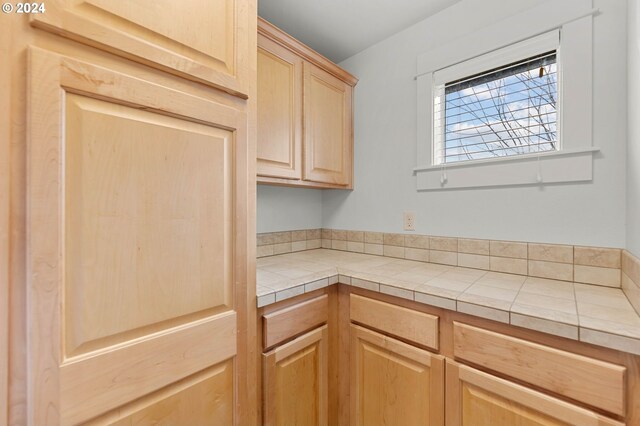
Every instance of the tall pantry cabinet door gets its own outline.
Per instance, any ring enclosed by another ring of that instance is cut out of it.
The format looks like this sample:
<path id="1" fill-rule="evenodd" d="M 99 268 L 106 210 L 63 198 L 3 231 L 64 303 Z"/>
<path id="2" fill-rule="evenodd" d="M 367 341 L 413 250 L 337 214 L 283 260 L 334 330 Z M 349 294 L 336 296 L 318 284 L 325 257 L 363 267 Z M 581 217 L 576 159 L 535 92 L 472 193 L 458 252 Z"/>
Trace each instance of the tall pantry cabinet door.
<path id="1" fill-rule="evenodd" d="M 400 341 L 355 325 L 351 325 L 351 426 L 361 426 L 394 424 L 412 426 L 436 426 L 444 424 L 444 358 Z"/>
<path id="2" fill-rule="evenodd" d="M 149 1 L 137 0 L 116 1 L 110 0 L 53 0 L 46 3 L 46 13 L 32 15 L 32 24 L 37 27 L 172 73 L 193 80 L 209 84 L 237 96 L 247 97 L 251 78 L 250 67 L 250 55 L 255 53 L 249 45 L 250 31 L 256 30 L 249 27 L 249 14 L 252 9 L 248 0 L 194 0 L 190 1 L 160 0 Z"/>
<path id="3" fill-rule="evenodd" d="M 446 373 L 446 412 L 447 426 L 483 426 L 506 425 L 541 426 L 568 426 L 572 425 L 589 426 L 620 426 L 624 424 L 591 411 L 552 397 L 536 391 L 452 361 L 447 360 Z"/>
<path id="4" fill-rule="evenodd" d="M 258 108 L 257 173 L 261 176 L 295 179 L 302 179 L 302 59 L 294 53 L 262 35 L 258 35 L 258 92 L 257 96 Z"/>
<path id="5" fill-rule="evenodd" d="M 340 185 L 350 187 L 352 180 L 352 157 L 353 153 L 352 132 L 352 87 L 325 71 L 310 63 L 304 63 L 304 148 L 305 165 L 303 173 L 303 180 Z"/>
<path id="6" fill-rule="evenodd" d="M 91 420 L 98 424 L 204 424 L 233 425 L 238 381 L 239 350 L 238 323 L 246 308 L 236 296 L 243 295 L 246 280 L 241 271 L 242 236 L 247 220 L 240 204 L 248 189 L 240 186 L 247 156 L 246 116 L 244 112 L 136 77 L 35 48 L 29 50 L 28 284 L 29 352 L 29 424 L 41 426 L 80 424 Z"/>
<path id="7" fill-rule="evenodd" d="M 328 421 L 328 329 L 325 325 L 276 348 L 263 356 L 264 386 L 263 396 L 264 404 L 264 426 L 287 426 L 294 425 L 317 426 L 326 426 Z"/>

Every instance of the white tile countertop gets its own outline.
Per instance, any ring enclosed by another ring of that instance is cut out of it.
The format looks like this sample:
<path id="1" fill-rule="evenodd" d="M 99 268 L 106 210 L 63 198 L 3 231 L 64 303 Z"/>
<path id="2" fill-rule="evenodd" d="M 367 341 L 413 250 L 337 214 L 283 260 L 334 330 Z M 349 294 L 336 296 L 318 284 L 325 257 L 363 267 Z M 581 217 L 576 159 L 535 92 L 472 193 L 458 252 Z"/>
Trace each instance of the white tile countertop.
<path id="1" fill-rule="evenodd" d="M 257 259 L 257 304 L 261 307 L 339 282 L 422 303 L 610 348 L 640 355 L 640 318 L 621 289 L 538 278 L 371 255 L 324 249 L 317 249 Z"/>

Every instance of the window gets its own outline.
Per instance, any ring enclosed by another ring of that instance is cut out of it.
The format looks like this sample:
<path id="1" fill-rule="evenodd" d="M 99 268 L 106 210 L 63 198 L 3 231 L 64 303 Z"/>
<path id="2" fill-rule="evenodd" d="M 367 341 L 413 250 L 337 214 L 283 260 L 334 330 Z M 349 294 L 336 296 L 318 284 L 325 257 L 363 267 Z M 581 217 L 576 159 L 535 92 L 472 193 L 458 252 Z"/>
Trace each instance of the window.
<path id="1" fill-rule="evenodd" d="M 593 58 L 593 10 L 590 0 L 569 0 L 561 2 L 546 2 L 432 49 L 417 57 L 417 163 L 414 171 L 418 191 L 426 191 L 465 188 L 589 181 L 593 179 L 593 160 L 598 148 L 592 146 Z"/>
<path id="2" fill-rule="evenodd" d="M 557 82 L 557 56 L 555 50 L 467 77 L 444 83 L 434 88 L 434 133 L 439 134 L 434 145 L 434 164 L 450 163 L 553 151 L 558 149 L 557 114 L 558 99 Z"/>

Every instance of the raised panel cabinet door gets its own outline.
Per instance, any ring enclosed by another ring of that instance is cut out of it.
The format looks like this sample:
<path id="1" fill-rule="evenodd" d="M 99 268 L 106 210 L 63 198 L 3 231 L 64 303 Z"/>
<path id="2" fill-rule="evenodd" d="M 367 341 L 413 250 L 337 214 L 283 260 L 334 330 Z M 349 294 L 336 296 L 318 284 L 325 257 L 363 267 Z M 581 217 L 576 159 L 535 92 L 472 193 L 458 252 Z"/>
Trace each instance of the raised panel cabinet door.
<path id="1" fill-rule="evenodd" d="M 294 425 L 317 426 L 326 426 L 328 421 L 328 329 L 325 325 L 299 337 L 263 355 L 263 368 L 264 380 L 263 384 L 264 420 L 265 426 L 289 426 Z"/>
<path id="2" fill-rule="evenodd" d="M 254 0 L 197 0 L 188 2 L 168 0 L 145 1 L 139 0 L 54 0 L 45 2 L 46 12 L 32 15 L 30 20 L 34 26 L 181 76 L 193 80 L 209 84 L 237 96 L 247 98 L 250 79 L 250 51 L 251 11 L 255 9 Z"/>
<path id="3" fill-rule="evenodd" d="M 247 172 L 246 116 L 244 112 L 112 70 L 35 48 L 29 48 L 28 288 L 29 348 L 29 411 L 31 425 L 76 425 L 89 421 L 99 424 L 233 424 L 237 392 L 246 379 L 237 369 L 247 352 L 237 322 L 246 315 L 246 289 L 245 262 L 247 215 L 241 201 L 249 191 L 239 183 Z"/>
<path id="4" fill-rule="evenodd" d="M 532 426 L 620 426 L 624 424 L 599 414 L 531 389 L 488 374 L 447 359 L 446 374 L 446 412 L 447 426 L 484 426 L 507 425 Z"/>
<path id="5" fill-rule="evenodd" d="M 327 72 L 312 64 L 305 62 L 304 67 L 304 160 L 303 179 L 309 181 L 346 186 L 351 186 L 352 176 L 353 137 L 352 130 L 352 87 Z"/>
<path id="6" fill-rule="evenodd" d="M 257 172 L 259 176 L 286 178 L 300 180 L 302 175 L 302 59 L 291 51 L 262 35 L 258 35 L 258 44 L 257 121 Z"/>
<path id="7" fill-rule="evenodd" d="M 444 424 L 444 358 L 400 341 L 352 324 L 350 329 L 351 349 L 351 426 L 397 425 L 410 426 L 439 426 Z"/>

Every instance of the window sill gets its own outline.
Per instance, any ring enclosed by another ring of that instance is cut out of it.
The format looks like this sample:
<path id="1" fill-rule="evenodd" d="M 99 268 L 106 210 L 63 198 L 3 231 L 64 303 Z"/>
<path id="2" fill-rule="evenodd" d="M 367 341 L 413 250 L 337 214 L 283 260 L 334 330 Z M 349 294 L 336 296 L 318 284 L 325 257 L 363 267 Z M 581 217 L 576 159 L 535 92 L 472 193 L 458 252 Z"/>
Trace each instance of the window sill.
<path id="1" fill-rule="evenodd" d="M 479 160 L 449 164 L 445 166 L 420 166 L 412 169 L 417 178 L 417 190 L 424 191 L 519 185 L 543 185 L 549 183 L 554 183 L 588 181 L 592 180 L 593 163 L 592 158 L 595 153 L 599 152 L 599 148 L 584 148 L 586 149 L 567 150 L 541 154 L 533 154 L 495 159 Z M 443 175 L 447 176 L 446 180 L 441 182 Z"/>

